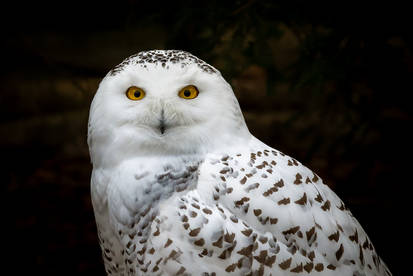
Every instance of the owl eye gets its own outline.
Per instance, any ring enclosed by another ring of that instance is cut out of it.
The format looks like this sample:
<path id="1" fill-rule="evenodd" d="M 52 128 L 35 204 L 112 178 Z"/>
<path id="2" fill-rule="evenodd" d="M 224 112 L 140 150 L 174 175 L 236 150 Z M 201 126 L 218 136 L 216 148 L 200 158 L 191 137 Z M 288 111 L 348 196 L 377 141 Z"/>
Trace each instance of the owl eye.
<path id="1" fill-rule="evenodd" d="M 188 85 L 181 89 L 178 94 L 179 96 L 180 97 L 184 99 L 193 99 L 197 97 L 199 93 L 199 92 L 196 86 L 192 85 Z"/>
<path id="2" fill-rule="evenodd" d="M 145 93 L 144 90 L 140 88 L 135 86 L 132 86 L 128 88 L 126 92 L 126 96 L 131 100 L 135 101 L 143 99 L 145 97 Z"/>

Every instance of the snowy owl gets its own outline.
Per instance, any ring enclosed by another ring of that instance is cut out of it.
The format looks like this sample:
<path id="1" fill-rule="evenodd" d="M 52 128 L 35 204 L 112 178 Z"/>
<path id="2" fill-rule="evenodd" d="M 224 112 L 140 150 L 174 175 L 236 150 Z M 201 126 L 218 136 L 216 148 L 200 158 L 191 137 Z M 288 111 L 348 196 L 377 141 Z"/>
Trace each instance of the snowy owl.
<path id="1" fill-rule="evenodd" d="M 91 194 L 105 269 L 108 275 L 325 275 L 392 275 L 377 254 L 370 240 L 361 226 L 337 195 L 324 184 L 319 176 L 293 158 L 268 146 L 250 134 L 231 86 L 223 78 L 218 70 L 188 52 L 173 50 L 153 50 L 139 53 L 128 58 L 111 70 L 101 82 L 91 105 L 88 129 L 88 141 L 93 168 L 91 179 Z"/>

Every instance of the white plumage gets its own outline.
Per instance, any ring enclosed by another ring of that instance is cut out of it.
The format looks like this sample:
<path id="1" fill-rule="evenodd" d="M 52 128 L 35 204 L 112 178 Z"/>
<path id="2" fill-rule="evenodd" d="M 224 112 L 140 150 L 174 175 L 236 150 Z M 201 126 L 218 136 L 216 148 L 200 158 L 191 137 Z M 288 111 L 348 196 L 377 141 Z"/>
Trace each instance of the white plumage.
<path id="1" fill-rule="evenodd" d="M 373 246 L 363 229 L 335 193 L 322 183 L 319 177 L 296 160 L 262 143 L 249 133 L 237 101 L 231 88 L 216 69 L 186 52 L 154 50 L 140 53 L 125 60 L 111 71 L 102 81 L 91 106 L 89 122 L 88 139 L 93 166 L 91 183 L 92 198 L 106 272 L 110 275 L 368 275 L 392 275 L 377 255 Z M 192 98 L 179 93 L 190 84 L 200 92 Z M 142 90 L 131 99 L 124 92 L 135 86 Z"/>

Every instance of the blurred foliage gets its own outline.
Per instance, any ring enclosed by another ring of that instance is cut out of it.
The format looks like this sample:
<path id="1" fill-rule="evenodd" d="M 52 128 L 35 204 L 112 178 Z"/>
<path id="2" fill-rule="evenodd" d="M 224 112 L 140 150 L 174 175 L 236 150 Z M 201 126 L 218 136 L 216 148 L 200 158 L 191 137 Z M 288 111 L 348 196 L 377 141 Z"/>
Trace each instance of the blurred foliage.
<path id="1" fill-rule="evenodd" d="M 411 140 L 412 108 L 408 97 L 412 90 L 413 59 L 412 18 L 406 5 L 399 3 L 280 1 L 247 0 L 237 1 L 177 1 L 157 2 L 130 0 L 111 2 L 74 0 L 47 2 L 11 2 L 8 9 L 3 9 L 0 20 L 3 36 L 0 92 L 0 149 L 6 162 L 1 168 L 7 184 L 2 187 L 7 194 L 5 205 L 11 208 L 6 220 L 14 222 L 9 235 L 18 239 L 10 244 L 11 256 L 21 256 L 21 248 L 30 248 L 27 258 L 28 267 L 22 267 L 17 259 L 10 263 L 22 272 L 40 272 L 44 275 L 100 275 L 103 271 L 98 247 L 89 195 L 89 176 L 91 168 L 85 140 L 88 108 L 99 81 L 109 69 L 128 56 L 142 50 L 158 48 L 187 50 L 218 68 L 234 88 L 252 133 L 265 142 L 295 157 L 316 171 L 342 197 L 370 235 L 377 248 L 394 273 L 400 272 L 402 261 L 391 253 L 396 250 L 393 241 L 381 238 L 395 228 L 405 226 L 396 214 L 404 201 L 391 195 L 410 183 L 403 172 L 410 170 L 409 163 L 402 160 L 412 153 Z"/>

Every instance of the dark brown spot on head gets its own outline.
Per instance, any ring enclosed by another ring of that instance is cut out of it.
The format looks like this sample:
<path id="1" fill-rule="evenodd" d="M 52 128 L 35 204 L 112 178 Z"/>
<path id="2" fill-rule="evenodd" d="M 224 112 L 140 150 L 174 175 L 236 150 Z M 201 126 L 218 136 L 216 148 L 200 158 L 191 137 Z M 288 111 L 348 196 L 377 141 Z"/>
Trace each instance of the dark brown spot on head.
<path id="1" fill-rule="evenodd" d="M 246 202 L 250 200 L 250 198 L 246 197 L 244 197 L 239 200 L 234 202 L 237 208 L 238 206 L 239 208 L 239 206 L 244 204 L 244 202 Z"/>
<path id="2" fill-rule="evenodd" d="M 230 156 L 226 155 L 220 159 L 222 160 L 220 161 L 224 161 L 224 162 L 228 160 L 230 158 L 228 157 Z"/>
<path id="3" fill-rule="evenodd" d="M 258 183 L 253 183 L 255 184 L 250 184 L 246 189 L 245 187 L 245 191 L 249 192 L 250 191 L 259 187 L 260 184 Z"/>

